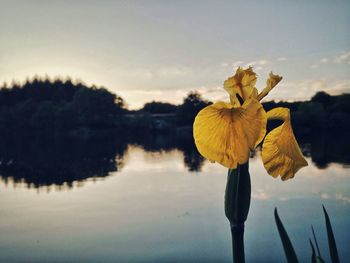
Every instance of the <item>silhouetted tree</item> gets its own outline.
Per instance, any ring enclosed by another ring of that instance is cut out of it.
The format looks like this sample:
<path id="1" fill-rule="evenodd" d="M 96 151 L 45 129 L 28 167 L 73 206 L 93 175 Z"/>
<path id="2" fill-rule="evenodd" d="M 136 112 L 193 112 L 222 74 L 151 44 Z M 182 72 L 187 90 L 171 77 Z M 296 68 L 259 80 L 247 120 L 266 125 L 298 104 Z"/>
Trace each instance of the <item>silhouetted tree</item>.
<path id="1" fill-rule="evenodd" d="M 51 101 L 43 101 L 41 102 L 40 102 L 31 118 L 31 125 L 40 132 L 44 132 L 48 134 L 53 134 L 55 127 L 56 113 L 57 111 L 54 105 Z"/>
<path id="2" fill-rule="evenodd" d="M 323 91 L 319 91 L 321 92 L 317 92 L 311 99 L 311 102 L 317 102 L 321 104 L 322 104 L 325 109 L 328 107 L 331 101 L 331 96 L 327 93 Z"/>
<path id="3" fill-rule="evenodd" d="M 170 103 L 168 103 L 152 101 L 153 102 L 146 103 L 141 110 L 142 111 L 147 112 L 152 114 L 167 113 L 175 113 L 177 109 L 177 106 Z"/>
<path id="4" fill-rule="evenodd" d="M 115 102 L 116 96 L 104 89 L 95 89 L 80 88 L 75 94 L 72 102 L 75 109 L 78 115 L 79 120 L 78 121 L 80 125 L 90 127 L 108 127 L 113 125 L 115 114 L 116 116 L 116 107 Z"/>
<path id="5" fill-rule="evenodd" d="M 195 117 L 200 110 L 207 106 L 211 104 L 212 103 L 208 101 L 203 99 L 201 95 L 197 92 L 190 92 L 184 100 L 182 104 L 178 107 L 177 114 L 177 123 L 181 125 L 192 125 Z"/>
<path id="6" fill-rule="evenodd" d="M 298 110 L 298 113 L 301 119 L 299 121 L 300 125 L 308 126 L 312 129 L 317 129 L 325 127 L 326 124 L 325 119 L 325 112 L 324 108 L 322 104 L 318 102 L 307 102 L 309 103 L 305 103 L 301 104 Z"/>
<path id="7" fill-rule="evenodd" d="M 62 132 L 68 130 L 77 129 L 82 127 L 91 129 L 120 127 L 122 120 L 121 116 L 125 111 L 125 104 L 122 98 L 110 92 L 103 88 L 92 87 L 88 87 L 80 83 L 75 84 L 69 79 L 64 81 L 57 79 L 53 81 L 47 78 L 43 79 L 36 77 L 32 80 L 27 80 L 22 86 L 14 82 L 10 88 L 6 84 L 0 88 L 0 132 L 2 135 L 7 134 L 21 134 L 33 132 L 48 133 L 52 134 L 56 131 Z"/>

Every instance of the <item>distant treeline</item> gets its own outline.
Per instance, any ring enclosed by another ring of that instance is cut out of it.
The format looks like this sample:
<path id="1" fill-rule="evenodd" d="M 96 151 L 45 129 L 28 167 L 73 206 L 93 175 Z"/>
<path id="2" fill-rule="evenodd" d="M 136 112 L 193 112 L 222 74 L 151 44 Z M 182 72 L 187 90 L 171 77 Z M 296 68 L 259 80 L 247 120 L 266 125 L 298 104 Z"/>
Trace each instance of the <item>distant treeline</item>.
<path id="1" fill-rule="evenodd" d="M 319 91 L 313 96 L 310 101 L 284 102 L 270 102 L 262 103 L 266 111 L 276 107 L 285 107 L 290 108 L 293 127 L 296 132 L 301 134 L 327 132 L 350 132 L 350 94 L 345 94 L 332 96 L 323 91 Z"/>
<path id="2" fill-rule="evenodd" d="M 118 118 L 124 111 L 124 102 L 122 98 L 110 92 L 103 88 L 92 87 L 88 87 L 80 83 L 76 84 L 69 80 L 65 81 L 59 80 L 51 81 L 47 79 L 43 80 L 35 79 L 22 85 L 13 84 L 11 87 L 3 86 L 0 90 L 0 134 L 19 134 L 35 132 L 45 134 L 53 134 L 57 132 L 86 127 L 95 129 L 117 127 L 120 123 Z"/>
<path id="3" fill-rule="evenodd" d="M 204 99 L 198 92 L 190 92 L 184 99 L 182 104 L 178 105 L 162 102 L 153 101 L 145 104 L 142 109 L 135 111 L 128 110 L 125 101 L 119 96 L 104 88 L 95 86 L 89 87 L 81 83 L 75 83 L 70 80 L 53 80 L 36 78 L 21 84 L 3 85 L 0 89 L 0 134 L 14 136 L 21 134 L 52 134 L 69 133 L 88 134 L 95 130 L 109 129 L 113 128 L 122 130 L 128 133 L 142 132 L 146 129 L 157 131 L 173 131 L 177 128 L 192 126 L 194 118 L 200 110 L 211 103 Z M 288 102 L 266 102 L 262 104 L 266 110 L 276 107 L 287 107 L 291 109 L 293 125 L 297 132 L 304 133 L 310 133 L 321 130 L 342 131 L 350 131 L 350 94 L 331 96 L 324 92 L 317 92 L 310 101 Z"/>

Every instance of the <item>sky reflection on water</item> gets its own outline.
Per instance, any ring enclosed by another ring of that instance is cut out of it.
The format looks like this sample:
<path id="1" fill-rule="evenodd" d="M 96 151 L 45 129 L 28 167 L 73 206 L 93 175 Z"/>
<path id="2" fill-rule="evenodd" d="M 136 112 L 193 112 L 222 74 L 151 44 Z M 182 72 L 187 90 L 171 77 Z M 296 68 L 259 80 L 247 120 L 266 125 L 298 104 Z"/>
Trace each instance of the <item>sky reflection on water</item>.
<path id="1" fill-rule="evenodd" d="M 69 187 L 56 191 L 53 187 L 48 193 L 46 188 L 34 188 L 28 189 L 26 184 L 6 184 L 0 179 L 0 262 L 192 262 L 231 262 L 231 242 L 228 222 L 224 215 L 223 198 L 226 180 L 226 169 L 217 164 L 205 162 L 200 172 L 190 172 L 183 160 L 183 153 L 176 149 L 158 152 L 147 152 L 138 146 L 129 146 L 124 156 L 122 170 L 109 173 L 108 177 L 98 179 L 90 178 L 83 181 L 83 187 Z M 338 245 L 340 257 L 345 263 L 350 254 L 346 246 L 350 243 L 349 223 L 350 219 L 350 182 L 349 171 L 340 164 L 331 164 L 325 169 L 319 169 L 308 158 L 309 166 L 299 172 L 295 179 L 285 182 L 271 178 L 263 169 L 259 151 L 250 162 L 250 170 L 252 178 L 252 204 L 246 227 L 245 241 L 247 262 L 279 262 L 285 260 L 282 247 L 273 218 L 273 208 L 277 207 L 301 261 L 310 261 L 311 253 L 308 242 L 311 235 L 310 224 L 314 226 L 323 257 L 329 262 L 325 228 L 321 207 L 324 203 L 330 215 Z"/>

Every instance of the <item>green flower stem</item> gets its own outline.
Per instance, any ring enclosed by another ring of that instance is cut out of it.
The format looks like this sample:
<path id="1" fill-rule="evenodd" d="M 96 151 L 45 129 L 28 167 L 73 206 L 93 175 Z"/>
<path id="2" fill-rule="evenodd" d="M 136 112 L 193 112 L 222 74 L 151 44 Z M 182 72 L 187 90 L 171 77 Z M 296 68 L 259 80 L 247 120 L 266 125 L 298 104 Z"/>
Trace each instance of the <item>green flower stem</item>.
<path id="1" fill-rule="evenodd" d="M 227 182 L 225 194 L 225 214 L 229 221 L 230 222 L 232 238 L 233 258 L 233 263 L 240 263 L 245 262 L 244 249 L 244 224 L 247 218 L 250 206 L 251 194 L 251 185 L 249 171 L 249 167 L 248 162 L 242 165 L 238 165 L 236 169 L 229 169 Z"/>
<path id="2" fill-rule="evenodd" d="M 244 224 L 242 225 L 235 225 L 231 224 L 232 245 L 233 255 L 233 262 L 236 263 L 244 263 L 245 261 L 244 242 Z"/>

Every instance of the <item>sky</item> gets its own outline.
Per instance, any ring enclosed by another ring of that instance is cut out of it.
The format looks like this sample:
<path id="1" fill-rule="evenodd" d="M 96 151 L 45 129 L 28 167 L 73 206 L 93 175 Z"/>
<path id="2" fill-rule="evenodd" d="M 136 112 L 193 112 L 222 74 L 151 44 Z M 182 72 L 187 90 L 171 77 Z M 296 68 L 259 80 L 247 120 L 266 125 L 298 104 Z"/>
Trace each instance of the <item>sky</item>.
<path id="1" fill-rule="evenodd" d="M 223 88 L 223 81 L 233 74 L 238 66 L 253 66 L 258 75 L 257 89 L 262 89 L 270 70 L 283 76 L 283 81 L 268 95 L 267 100 L 306 100 L 322 89 L 331 94 L 350 93 L 350 0 L 260 1 L 209 1 L 191 0 L 184 1 L 156 0 L 123 1 L 93 0 L 0 0 L 0 82 L 24 81 L 35 76 L 70 77 L 90 85 L 102 86 L 124 98 L 130 109 L 140 108 L 144 103 L 154 100 L 180 104 L 189 91 L 196 90 L 212 101 L 229 99 Z"/>

